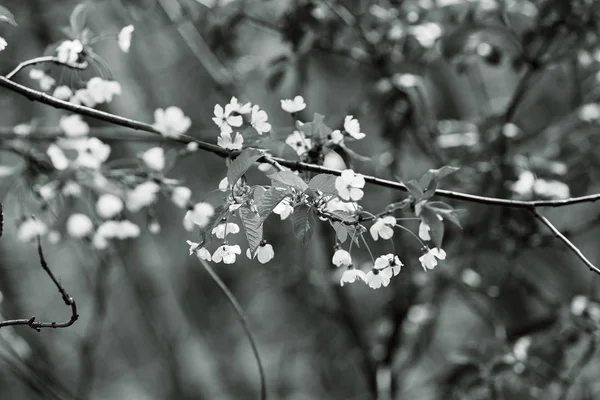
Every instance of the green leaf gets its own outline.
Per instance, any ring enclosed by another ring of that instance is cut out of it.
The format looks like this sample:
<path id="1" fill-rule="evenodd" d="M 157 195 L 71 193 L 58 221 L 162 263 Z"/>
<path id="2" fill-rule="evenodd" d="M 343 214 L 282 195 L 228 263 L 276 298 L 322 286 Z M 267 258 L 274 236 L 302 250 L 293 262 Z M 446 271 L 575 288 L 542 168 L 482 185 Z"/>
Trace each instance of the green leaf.
<path id="1" fill-rule="evenodd" d="M 359 236 L 356 229 L 356 226 L 352 225 L 347 225 L 343 224 L 338 221 L 330 221 L 330 222 L 336 233 L 336 236 L 341 243 L 343 243 L 350 237 L 354 242 L 356 246 L 360 246 L 359 240 Z"/>
<path id="2" fill-rule="evenodd" d="M 5 22 L 10 24 L 14 26 L 17 26 L 14 16 L 6 7 L 0 6 L 0 22 Z"/>
<path id="3" fill-rule="evenodd" d="M 250 148 L 246 148 L 240 153 L 238 157 L 233 160 L 229 166 L 227 173 L 228 181 L 230 185 L 234 185 L 247 171 L 254 163 L 264 155 L 262 151 L 256 149 Z"/>
<path id="4" fill-rule="evenodd" d="M 421 178 L 419 182 L 420 188 L 424 191 L 429 188 L 432 181 L 435 181 L 436 187 L 437 189 L 437 181 L 451 174 L 460 168 L 448 166 L 445 166 L 439 169 L 431 169 L 426 172 Z"/>
<path id="5" fill-rule="evenodd" d="M 238 209 L 240 218 L 244 226 L 246 235 L 251 253 L 254 254 L 254 253 L 262 241 L 263 239 L 263 222 L 258 214 L 253 212 L 248 208 L 243 207 Z"/>
<path id="6" fill-rule="evenodd" d="M 336 176 L 329 174 L 320 174 L 313 177 L 308 184 L 308 189 L 318 190 L 326 194 L 333 194 L 337 195 L 337 191 L 335 187 L 335 182 L 337 178 Z"/>
<path id="7" fill-rule="evenodd" d="M 292 187 L 298 189 L 302 191 L 307 190 L 308 186 L 304 180 L 294 173 L 290 171 L 282 171 L 269 175 L 269 177 L 272 181 L 281 183 L 288 187 Z"/>
<path id="8" fill-rule="evenodd" d="M 454 210 L 453 207 L 448 204 L 441 201 L 431 201 L 433 202 L 429 202 L 424 206 L 434 209 L 434 211 L 438 211 L 443 214 Z"/>
<path id="9" fill-rule="evenodd" d="M 418 201 L 421 200 L 424 194 L 421 188 L 415 180 L 411 180 L 409 181 L 404 183 L 404 184 L 407 188 L 412 196 Z"/>
<path id="10" fill-rule="evenodd" d="M 443 222 L 439 220 L 436 213 L 432 209 L 425 206 L 422 211 L 420 215 L 423 221 L 429 225 L 430 229 L 430 235 L 432 240 L 436 247 L 441 248 L 444 232 L 444 226 Z"/>
<path id="11" fill-rule="evenodd" d="M 310 241 L 312 233 L 314 229 L 315 223 L 314 217 L 312 214 L 310 207 L 304 204 L 299 204 L 301 205 L 296 206 L 292 215 L 292 221 L 296 237 L 301 240 L 302 246 L 306 247 Z"/>
<path id="12" fill-rule="evenodd" d="M 265 191 L 259 199 L 255 199 L 255 203 L 262 222 L 270 215 L 275 207 L 285 198 L 289 195 L 289 191 L 287 190 L 275 187 L 271 187 Z"/>

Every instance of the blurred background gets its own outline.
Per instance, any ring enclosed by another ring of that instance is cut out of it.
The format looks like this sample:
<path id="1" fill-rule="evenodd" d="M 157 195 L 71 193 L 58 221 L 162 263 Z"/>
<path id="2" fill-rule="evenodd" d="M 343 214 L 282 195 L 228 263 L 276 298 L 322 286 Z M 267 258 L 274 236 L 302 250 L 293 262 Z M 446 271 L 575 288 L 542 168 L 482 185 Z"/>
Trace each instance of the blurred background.
<path id="1" fill-rule="evenodd" d="M 120 81 L 123 93 L 101 109 L 151 123 L 155 109 L 176 105 L 193 120 L 189 135 L 215 144 L 219 131 L 212 121 L 214 104 L 226 105 L 232 96 L 266 109 L 276 138 L 284 138 L 294 130 L 294 120 L 280 108 L 280 100 L 302 94 L 308 106 L 298 117 L 310 122 L 315 112 L 323 115 L 328 126 L 341 129 L 345 115 L 355 115 L 367 137 L 328 159 L 325 165 L 389 179 L 417 179 L 428 169 L 454 164 L 462 169 L 442 182 L 443 188 L 496 197 L 527 200 L 552 199 L 596 193 L 600 189 L 598 168 L 599 68 L 597 1 L 441 0 L 220 0 L 87 0 L 85 24 L 94 34 L 94 57 L 83 72 L 56 66 L 43 67 L 58 83 L 78 88 L 94 76 Z M 270 399 L 599 399 L 597 353 L 599 315 L 597 277 L 527 211 L 449 201 L 461 214 L 462 230 L 447 224 L 444 245 L 448 258 L 426 274 L 418 261 L 420 248 L 408 234 L 396 232 L 392 247 L 406 266 L 387 288 L 376 290 L 357 284 L 339 287 L 340 271 L 331 268 L 334 238 L 328 224 L 320 224 L 307 248 L 300 247 L 290 223 L 272 215 L 265 223 L 265 238 L 275 247 L 275 259 L 265 266 L 241 256 L 235 265 L 213 265 L 245 310 L 262 356 Z M 44 154 L 47 142 L 14 137 L 14 126 L 25 123 L 42 133 L 56 128 L 63 113 L 2 89 L 0 99 L 0 162 L 5 167 L 0 183 L 4 214 L 4 234 L 0 241 L 0 311 L 4 319 L 68 320 L 69 311 L 39 264 L 35 244 L 18 241 L 17 230 L 24 217 L 34 214 L 64 236 L 58 243 L 43 240 L 48 263 L 79 306 L 80 319 L 70 328 L 37 332 L 25 326 L 0 329 L 0 399 L 259 399 L 259 375 L 250 345 L 230 304 L 184 242 L 196 239 L 182 227 L 184 212 L 162 197 L 149 213 L 131 213 L 127 216 L 143 228 L 140 236 L 102 251 L 65 235 L 65 220 L 72 212 L 93 210 L 91 198 L 59 198 L 44 208 L 34 190 L 40 172 L 18 169 L 27 159 L 7 150 L 15 146 Z M 0 70 L 4 75 L 24 60 L 55 52 L 57 44 L 70 38 L 64 31 L 77 1 L 4 0 L 19 26 L 0 25 L 0 35 L 10 44 L 0 55 Z M 600 263 L 598 206 L 592 202 L 542 211 L 593 263 Z M 180 160 L 168 174 L 193 189 L 193 198 L 219 204 L 221 194 L 212 193 L 227 172 L 223 159 L 199 151 Z M 84 117 L 94 135 L 111 145 L 110 166 L 156 145 L 182 149 L 182 145 Z M 407 195 L 368 185 L 362 206 L 376 213 Z M 114 39 L 123 26 L 135 25 L 130 53 L 121 53 Z M 363 247 L 352 252 L 356 266 L 369 265 L 370 256 Z M 390 253 L 391 243 L 378 241 L 370 246 L 374 254 Z M 281 144 L 272 149 L 278 156 L 299 159 L 292 150 Z M 14 80 L 39 90 L 24 70 Z M 249 171 L 249 182 L 268 183 L 260 171 Z M 155 218 L 162 230 L 156 235 L 146 229 Z"/>

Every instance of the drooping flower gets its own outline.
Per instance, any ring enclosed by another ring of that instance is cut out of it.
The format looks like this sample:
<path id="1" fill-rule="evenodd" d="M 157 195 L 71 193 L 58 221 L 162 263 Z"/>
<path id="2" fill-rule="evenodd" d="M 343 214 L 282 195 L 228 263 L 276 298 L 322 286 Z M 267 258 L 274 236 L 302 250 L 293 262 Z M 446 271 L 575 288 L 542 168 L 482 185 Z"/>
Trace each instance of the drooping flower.
<path id="1" fill-rule="evenodd" d="M 59 62 L 64 63 L 76 63 L 78 59 L 80 54 L 83 50 L 83 44 L 79 40 L 75 40 L 71 41 L 67 40 L 61 43 L 56 49 L 57 53 L 57 58 Z"/>
<path id="2" fill-rule="evenodd" d="M 122 91 L 120 83 L 115 81 L 109 81 L 105 80 L 100 77 L 92 77 L 87 83 L 85 91 L 85 94 L 91 98 L 91 102 L 94 104 L 110 103 L 115 95 L 121 95 Z M 78 91 L 80 95 L 84 94 Z"/>
<path id="3" fill-rule="evenodd" d="M 215 235 L 216 237 L 220 239 L 224 239 L 226 235 L 232 234 L 236 234 L 240 232 L 240 230 L 239 226 L 235 223 L 223 223 L 218 225 L 214 228 L 213 229 L 211 233 Z"/>
<path id="4" fill-rule="evenodd" d="M 200 202 L 195 204 L 193 208 L 186 213 L 186 218 L 188 218 L 195 224 L 202 228 L 207 226 L 211 218 L 214 214 L 214 207 L 209 203 L 204 202 Z"/>
<path id="5" fill-rule="evenodd" d="M 422 219 L 419 225 L 419 230 L 418 234 L 419 238 L 425 241 L 427 241 L 431 240 L 430 231 L 430 226 L 424 221 Z"/>
<path id="6" fill-rule="evenodd" d="M 374 269 L 380 270 L 378 271 L 389 279 L 399 274 L 403 265 L 399 258 L 390 253 L 386 255 L 381 256 L 376 259 L 374 265 Z"/>
<path id="7" fill-rule="evenodd" d="M 363 282 L 367 282 L 367 276 L 361 269 L 357 269 L 350 265 L 343 273 L 341 277 L 340 282 L 341 286 L 344 286 L 345 283 L 353 283 L 358 280 L 362 280 Z"/>
<path id="8" fill-rule="evenodd" d="M 350 254 L 348 251 L 341 249 L 337 249 L 339 250 L 336 250 L 332 258 L 332 263 L 338 267 L 342 267 L 342 266 L 346 267 L 352 264 L 352 259 Z"/>
<path id="9" fill-rule="evenodd" d="M 75 213 L 70 215 L 66 222 L 66 228 L 67 232 L 71 237 L 76 238 L 82 238 L 88 236 L 92 232 L 93 228 L 93 223 L 87 215 L 79 213 Z"/>
<path id="10" fill-rule="evenodd" d="M 181 208 L 185 208 L 188 202 L 191 197 L 192 192 L 188 187 L 182 186 L 174 187 L 171 194 L 171 199 L 176 206 Z"/>
<path id="11" fill-rule="evenodd" d="M 369 287 L 374 288 L 372 289 L 377 289 L 383 286 L 384 287 L 389 286 L 390 280 L 386 274 L 380 273 L 380 271 L 376 269 L 372 269 L 367 273 L 365 277 L 365 281 Z"/>
<path id="12" fill-rule="evenodd" d="M 289 113 L 293 113 L 301 111 L 305 109 L 306 105 L 304 100 L 302 96 L 299 95 L 294 97 L 294 99 L 285 99 L 281 100 L 281 108 L 285 111 Z"/>
<path id="13" fill-rule="evenodd" d="M 152 181 L 147 181 L 138 185 L 133 189 L 127 192 L 126 201 L 126 206 L 129 211 L 136 212 L 149 205 L 153 203 L 156 199 L 157 195 L 160 191 L 160 186 L 156 182 Z"/>
<path id="14" fill-rule="evenodd" d="M 42 236 L 47 233 L 48 230 L 47 225 L 38 219 L 31 217 L 26 219 L 20 224 L 18 228 L 17 235 L 18 239 L 23 242 L 29 242 L 34 239 L 38 236 Z"/>
<path id="15" fill-rule="evenodd" d="M 60 129 L 64 132 L 67 137 L 77 137 L 84 136 L 88 134 L 90 129 L 88 124 L 82 119 L 80 115 L 76 114 L 73 114 L 68 116 L 63 116 L 60 118 L 59 125 Z"/>
<path id="16" fill-rule="evenodd" d="M 123 210 L 124 206 L 123 202 L 121 198 L 113 194 L 109 193 L 105 193 L 99 197 L 96 203 L 96 211 L 101 218 L 109 219 L 117 215 Z"/>
<path id="17" fill-rule="evenodd" d="M 262 264 L 266 264 L 274 258 L 274 251 L 272 245 L 267 243 L 263 241 L 257 248 L 253 255 L 248 247 L 246 254 L 249 259 L 255 258 Z"/>
<path id="18" fill-rule="evenodd" d="M 176 138 L 187 131 L 191 125 L 191 119 L 185 116 L 182 110 L 178 107 L 174 106 L 170 106 L 164 110 L 160 108 L 154 111 L 155 122 L 153 126 L 156 129 L 165 137 Z"/>
<path id="19" fill-rule="evenodd" d="M 364 177 L 360 174 L 356 174 L 353 170 L 349 169 L 342 171 L 341 176 L 337 177 L 335 182 L 335 186 L 338 193 L 341 198 L 347 201 L 357 201 L 363 198 L 364 193 L 362 189 L 364 187 L 365 183 Z"/>
<path id="20" fill-rule="evenodd" d="M 225 245 L 225 244 L 217 248 L 212 257 L 212 259 L 215 263 L 219 263 L 222 261 L 226 264 L 231 264 L 235 263 L 236 255 L 241 255 L 241 249 L 239 245 L 232 245 Z"/>
<path id="21" fill-rule="evenodd" d="M 123 27 L 119 33 L 117 38 L 119 47 L 124 53 L 128 53 L 130 49 L 131 43 L 132 34 L 134 31 L 134 27 L 133 25 L 129 25 L 124 27 Z"/>
<path id="22" fill-rule="evenodd" d="M 260 110 L 258 105 L 253 105 L 251 112 L 251 119 L 250 123 L 252 127 L 254 127 L 258 134 L 261 135 L 270 131 L 272 127 L 270 123 L 267 122 L 268 116 L 264 110 Z"/>
<path id="23" fill-rule="evenodd" d="M 349 115 L 345 117 L 344 122 L 344 130 L 352 137 L 357 140 L 363 139 L 366 135 L 364 133 L 360 132 L 360 125 L 357 119 L 356 119 L 351 115 Z"/>
<path id="24" fill-rule="evenodd" d="M 213 260 L 212 259 L 212 257 L 210 253 L 205 247 L 202 247 L 196 250 L 196 255 L 199 259 L 209 261 Z"/>
<path id="25" fill-rule="evenodd" d="M 381 238 L 386 240 L 390 239 L 393 235 L 393 228 L 396 224 L 396 219 L 392 216 L 386 216 L 382 218 L 378 218 L 374 224 L 370 228 L 370 232 L 373 240 L 378 240 L 380 236 Z"/>
<path id="26" fill-rule="evenodd" d="M 227 177 L 225 177 L 219 182 L 218 189 L 223 192 L 227 192 L 230 188 L 229 182 Z"/>
<path id="27" fill-rule="evenodd" d="M 419 259 L 423 267 L 426 271 L 434 268 L 438 263 L 437 259 L 442 260 L 446 259 L 446 254 L 444 250 L 436 248 L 426 250 L 428 251 L 422 255 Z"/>
<path id="28" fill-rule="evenodd" d="M 164 169 L 165 165 L 165 155 L 163 147 L 153 147 L 142 154 L 141 158 L 145 165 L 149 168 L 156 171 L 160 171 Z"/>
<path id="29" fill-rule="evenodd" d="M 191 255 L 200 247 L 200 243 L 187 240 L 186 243 L 190 246 L 189 249 L 189 255 Z"/>
<path id="30" fill-rule="evenodd" d="M 218 138 L 218 145 L 226 149 L 234 150 L 238 150 L 242 149 L 243 143 L 243 139 L 242 135 L 238 133 L 234 133 L 235 139 L 232 138 L 232 134 L 228 132 L 222 132 Z"/>
<path id="31" fill-rule="evenodd" d="M 227 104 L 224 109 L 220 104 L 216 104 L 214 108 L 214 114 L 213 121 L 222 131 L 224 127 L 240 127 L 243 123 L 243 119 L 241 115 L 234 115 L 233 105 Z"/>
<path id="32" fill-rule="evenodd" d="M 290 199 L 286 197 L 276 206 L 274 207 L 273 212 L 274 213 L 279 215 L 281 220 L 284 220 L 290 216 L 294 209 L 291 205 L 291 201 Z"/>
<path id="33" fill-rule="evenodd" d="M 61 85 L 61 86 L 56 87 L 53 92 L 52 96 L 62 100 L 67 100 L 73 96 L 73 91 L 69 87 L 65 85 Z"/>
<path id="34" fill-rule="evenodd" d="M 0 37 L 0 51 L 2 51 L 6 48 L 8 44 L 6 40 L 4 38 Z"/>
<path id="35" fill-rule="evenodd" d="M 299 156 L 306 154 L 312 147 L 312 143 L 311 139 L 305 137 L 301 131 L 296 130 L 286 138 L 285 143 L 291 147 L 297 154 Z"/>

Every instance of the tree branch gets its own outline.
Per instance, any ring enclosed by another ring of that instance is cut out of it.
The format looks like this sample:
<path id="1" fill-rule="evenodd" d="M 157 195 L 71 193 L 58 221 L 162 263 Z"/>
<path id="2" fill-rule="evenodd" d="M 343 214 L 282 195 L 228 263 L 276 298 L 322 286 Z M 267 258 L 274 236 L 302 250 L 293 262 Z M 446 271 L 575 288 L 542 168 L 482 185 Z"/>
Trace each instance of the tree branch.
<path id="1" fill-rule="evenodd" d="M 52 56 L 42 56 L 44 57 L 39 57 L 22 62 L 14 69 L 6 75 L 6 79 L 11 79 L 19 72 L 26 67 L 44 63 L 50 63 L 68 67 L 76 69 L 83 69 L 87 68 L 88 64 L 87 62 L 70 64 L 71 63 L 65 63 L 61 61 L 56 57 Z"/>

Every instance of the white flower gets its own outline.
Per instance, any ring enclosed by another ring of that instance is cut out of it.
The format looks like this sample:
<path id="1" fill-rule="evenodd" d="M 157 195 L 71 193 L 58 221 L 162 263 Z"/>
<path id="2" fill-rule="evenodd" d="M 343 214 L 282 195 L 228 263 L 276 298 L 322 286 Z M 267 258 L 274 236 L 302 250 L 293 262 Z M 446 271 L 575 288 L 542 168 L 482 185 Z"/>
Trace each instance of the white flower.
<path id="1" fill-rule="evenodd" d="M 61 145 L 66 148 L 71 148 L 78 151 L 78 156 L 74 162 L 79 166 L 94 169 L 100 168 L 101 164 L 107 160 L 111 151 L 110 145 L 104 143 L 96 137 L 92 137 L 74 141 L 60 141 Z"/>
<path id="2" fill-rule="evenodd" d="M 141 232 L 139 226 L 132 222 L 127 220 L 120 221 L 120 226 L 117 238 L 121 239 L 134 238 L 139 236 Z"/>
<path id="3" fill-rule="evenodd" d="M 129 25 L 124 27 L 123 27 L 119 33 L 117 38 L 118 40 L 118 45 L 121 50 L 125 53 L 128 53 L 130 49 L 131 43 L 132 34 L 134 30 L 134 26 L 133 25 Z"/>
<path id="4" fill-rule="evenodd" d="M 113 194 L 109 193 L 105 193 L 99 197 L 96 203 L 96 211 L 101 218 L 108 219 L 113 217 L 120 213 L 123 210 L 124 206 L 123 202 L 121 198 Z"/>
<path id="5" fill-rule="evenodd" d="M 71 237 L 76 238 L 82 238 L 88 236 L 92 232 L 93 228 L 93 224 L 91 220 L 87 215 L 79 213 L 75 213 L 70 215 L 66 222 L 66 228 L 67 232 Z"/>
<path id="6" fill-rule="evenodd" d="M 365 137 L 366 136 L 364 133 L 360 132 L 360 125 L 357 119 L 356 119 L 351 115 L 345 117 L 344 122 L 344 130 L 352 137 L 357 140 L 359 140 Z"/>
<path id="7" fill-rule="evenodd" d="M 442 35 L 442 30 L 440 26 L 435 23 L 430 22 L 418 25 L 414 25 L 410 27 L 410 31 L 417 41 L 425 48 L 429 48 L 433 46 L 438 38 Z"/>
<path id="8" fill-rule="evenodd" d="M 236 112 L 242 114 L 246 114 L 251 113 L 251 103 L 247 102 L 249 103 L 243 104 L 239 103 L 236 97 L 232 97 L 229 103 L 229 108 L 230 112 Z"/>
<path id="9" fill-rule="evenodd" d="M 281 100 L 281 108 L 285 111 L 289 113 L 294 113 L 305 109 L 306 105 L 304 100 L 302 96 L 298 95 L 293 99 L 287 99 Z"/>
<path id="10" fill-rule="evenodd" d="M 35 218 L 31 217 L 22 222 L 18 227 L 17 236 L 20 241 L 25 242 L 29 242 L 34 239 L 38 236 L 42 236 L 47 233 L 48 229 L 45 223 Z"/>
<path id="11" fill-rule="evenodd" d="M 205 248 L 203 247 L 196 250 L 196 255 L 199 259 L 209 261 L 213 260 L 212 259 L 210 252 Z"/>
<path id="12" fill-rule="evenodd" d="M 69 87 L 65 85 L 61 85 L 61 86 L 56 87 L 52 95 L 52 96 L 57 98 L 59 99 L 66 100 L 72 97 L 73 96 L 73 92 L 72 91 Z"/>
<path id="13" fill-rule="evenodd" d="M 69 165 L 69 161 L 62 149 L 55 144 L 50 144 L 47 149 L 46 152 L 49 157 L 52 164 L 58 170 L 63 170 L 67 169 Z"/>
<path id="14" fill-rule="evenodd" d="M 251 112 L 251 119 L 250 123 L 252 127 L 254 127 L 258 134 L 261 135 L 270 131 L 271 129 L 271 124 L 267 122 L 268 116 L 264 110 L 260 110 L 258 105 L 253 105 Z"/>
<path id="15" fill-rule="evenodd" d="M 240 232 L 240 230 L 239 226 L 235 223 L 223 223 L 218 225 L 214 228 L 213 229 L 211 233 L 215 235 L 216 237 L 220 239 L 224 239 L 226 235 L 232 234 L 236 234 Z"/>
<path id="16" fill-rule="evenodd" d="M 467 285 L 476 288 L 480 286 L 482 281 L 480 274 L 470 268 L 467 268 L 462 271 L 461 276 L 461 281 Z"/>
<path id="17" fill-rule="evenodd" d="M 334 130 L 330 135 L 330 139 L 331 143 L 335 144 L 339 144 L 343 143 L 344 137 L 344 136 L 340 130 Z"/>
<path id="18" fill-rule="evenodd" d="M 185 208 L 192 194 L 191 190 L 187 187 L 181 186 L 173 188 L 171 195 L 171 199 L 176 206 L 181 208 Z"/>
<path id="19" fill-rule="evenodd" d="M 223 192 L 227 192 L 230 188 L 229 186 L 229 182 L 227 177 L 225 177 L 219 182 L 218 189 Z"/>
<path id="20" fill-rule="evenodd" d="M 428 251 L 419 258 L 419 262 L 420 261 L 425 271 L 433 269 L 439 262 L 435 259 L 443 260 L 446 258 L 446 254 L 444 250 L 436 248 L 429 249 Z"/>
<path id="21" fill-rule="evenodd" d="M 337 249 L 339 250 L 336 250 L 332 258 L 332 263 L 338 267 L 346 266 L 344 267 L 346 267 L 352 264 L 352 259 L 350 254 L 348 251 L 341 249 Z"/>
<path id="22" fill-rule="evenodd" d="M 367 281 L 367 277 L 366 275 L 362 270 L 356 269 L 350 266 L 349 268 L 344 271 L 341 277 L 340 282 L 341 286 L 344 286 L 345 283 L 353 283 L 357 281 L 359 279 L 365 282 Z"/>
<path id="23" fill-rule="evenodd" d="M 8 44 L 6 40 L 4 38 L 0 37 L 0 51 L 2 51 L 6 48 Z"/>
<path id="24" fill-rule="evenodd" d="M 295 131 L 286 138 L 285 143 L 289 146 L 300 156 L 306 154 L 312 147 L 312 143 L 311 139 L 305 137 L 301 131 Z"/>
<path id="25" fill-rule="evenodd" d="M 233 111 L 234 112 L 232 104 L 227 104 L 224 109 L 221 105 L 217 104 L 214 108 L 214 115 L 213 120 L 216 125 L 223 130 L 228 128 L 235 127 L 239 127 L 243 124 L 243 120 L 242 116 L 238 115 L 232 115 Z"/>
<path id="26" fill-rule="evenodd" d="M 77 62 L 80 54 L 83 50 L 83 44 L 79 40 L 75 40 L 71 41 L 68 40 L 63 42 L 56 48 L 58 61 L 62 63 L 73 63 Z"/>
<path id="27" fill-rule="evenodd" d="M 57 181 L 53 181 L 44 185 L 39 188 L 38 193 L 43 200 L 48 201 L 52 199 L 56 196 L 56 193 Z"/>
<path id="28" fill-rule="evenodd" d="M 157 220 L 152 220 L 148 226 L 149 233 L 156 234 L 160 233 L 161 229 L 161 226 Z"/>
<path id="29" fill-rule="evenodd" d="M 241 249 L 239 245 L 232 245 L 234 246 L 226 245 L 222 245 L 213 253 L 212 259 L 215 263 L 219 263 L 222 261 L 226 264 L 233 264 L 236 259 L 236 253 L 237 255 L 241 254 Z"/>
<path id="30" fill-rule="evenodd" d="M 75 137 L 84 136 L 88 134 L 90 129 L 88 124 L 82 120 L 81 116 L 77 114 L 73 114 L 68 116 L 63 116 L 60 118 L 59 125 L 60 129 L 64 132 L 67 137 Z"/>
<path id="31" fill-rule="evenodd" d="M 53 244 L 56 244 L 60 242 L 62 238 L 60 232 L 59 232 L 55 230 L 52 230 L 48 232 L 46 236 L 49 242 Z"/>
<path id="32" fill-rule="evenodd" d="M 570 191 L 569 187 L 565 183 L 554 180 L 549 180 L 539 179 L 534 182 L 533 191 L 539 196 L 552 199 L 566 199 L 570 197 Z"/>
<path id="33" fill-rule="evenodd" d="M 365 277 L 365 281 L 370 288 L 377 289 L 381 287 L 386 287 L 391 282 L 387 275 L 380 273 L 380 271 L 376 269 L 373 269 L 367 273 Z"/>
<path id="34" fill-rule="evenodd" d="M 386 216 L 382 218 L 378 218 L 374 224 L 370 228 L 370 233 L 374 240 L 378 240 L 379 237 L 386 240 L 391 238 L 393 235 L 393 228 L 396 224 L 396 219 L 392 216 Z"/>
<path id="35" fill-rule="evenodd" d="M 161 147 L 153 147 L 142 154 L 141 158 L 147 167 L 151 169 L 156 171 L 160 171 L 164 169 L 165 165 L 165 158 L 164 149 Z"/>
<path id="36" fill-rule="evenodd" d="M 210 221 L 211 218 L 214 214 L 214 208 L 211 204 L 203 202 L 199 202 L 190 210 L 186 213 L 186 217 L 188 218 L 195 224 L 202 228 L 206 227 Z"/>
<path id="37" fill-rule="evenodd" d="M 197 142 L 190 141 L 186 146 L 186 150 L 190 152 L 194 152 L 198 150 L 199 146 Z"/>
<path id="38" fill-rule="evenodd" d="M 82 191 L 81 187 L 78 183 L 68 180 L 64 185 L 62 189 L 62 193 L 66 196 L 74 197 L 78 197 L 80 196 Z"/>
<path id="39" fill-rule="evenodd" d="M 22 136 L 26 136 L 32 133 L 32 126 L 26 123 L 22 123 L 15 126 L 14 125 L 13 132 L 17 135 Z"/>
<path id="40" fill-rule="evenodd" d="M 232 134 L 224 131 L 218 138 L 218 145 L 226 149 L 235 150 L 241 150 L 243 143 L 243 139 L 242 135 L 238 133 L 234 133 L 236 139 L 232 139 Z"/>
<path id="41" fill-rule="evenodd" d="M 193 242 L 189 240 L 187 240 L 186 243 L 190 246 L 189 251 L 189 255 L 191 255 L 200 247 L 200 243 L 196 242 Z"/>
<path id="42" fill-rule="evenodd" d="M 273 212 L 274 213 L 279 215 L 281 220 L 284 220 L 289 217 L 289 216 L 293 211 L 294 210 L 290 203 L 291 201 L 290 199 L 286 197 L 276 206 L 274 207 Z"/>
<path id="43" fill-rule="evenodd" d="M 152 181 L 147 181 L 138 185 L 134 188 L 127 192 L 126 199 L 126 206 L 129 211 L 136 212 L 149 205 L 155 201 L 158 192 L 160 192 L 160 186 L 156 182 Z"/>
<path id="44" fill-rule="evenodd" d="M 344 211 L 353 214 L 358 210 L 358 205 L 354 202 L 346 202 L 341 200 L 337 197 L 333 197 L 325 204 L 325 211 L 329 212 L 340 211 Z"/>
<path id="45" fill-rule="evenodd" d="M 335 186 L 338 193 L 341 198 L 347 201 L 357 201 L 363 198 L 364 193 L 362 189 L 364 187 L 365 183 L 364 177 L 360 174 L 355 174 L 353 170 L 349 169 L 342 171 L 341 176 L 337 177 L 335 182 Z"/>
<path id="46" fill-rule="evenodd" d="M 92 77 L 87 83 L 86 88 L 87 94 L 91 98 L 93 103 L 99 104 L 106 103 L 110 103 L 115 95 L 119 95 L 123 92 L 121 86 L 117 81 L 107 81 L 99 77 Z"/>
<path id="47" fill-rule="evenodd" d="M 48 75 L 44 75 L 39 81 L 41 91 L 47 91 L 51 89 L 55 84 L 56 83 L 55 79 Z"/>
<path id="48" fill-rule="evenodd" d="M 418 235 L 422 240 L 427 241 L 431 240 L 430 231 L 430 226 L 425 222 L 421 220 L 419 227 L 419 231 Z"/>
<path id="49" fill-rule="evenodd" d="M 253 256 L 248 248 L 246 253 L 247 257 L 251 259 L 256 257 L 261 264 L 266 264 L 274 258 L 274 251 L 272 245 L 265 242 L 262 242 L 257 248 Z"/>
<path id="50" fill-rule="evenodd" d="M 159 108 L 154 113 L 155 119 L 154 128 L 158 130 L 164 137 L 168 137 L 175 138 L 184 133 L 191 127 L 191 119 L 185 116 L 182 110 L 175 106 L 170 106 L 164 110 Z"/>
<path id="51" fill-rule="evenodd" d="M 29 72 L 29 77 L 34 80 L 38 80 L 42 79 L 45 75 L 44 71 L 41 70 L 36 68 L 32 68 Z"/>
<path id="52" fill-rule="evenodd" d="M 579 112 L 579 116 L 582 120 L 587 121 L 594 121 L 600 119 L 600 106 L 596 103 L 589 103 L 580 107 Z"/>
<path id="53" fill-rule="evenodd" d="M 570 308 L 572 314 L 576 315 L 577 316 L 581 316 L 587 308 L 589 304 L 589 300 L 586 296 L 580 295 L 576 295 L 572 300 Z"/>
<path id="54" fill-rule="evenodd" d="M 518 180 L 511 185 L 512 191 L 521 196 L 529 196 L 533 190 L 533 186 L 535 182 L 535 175 L 530 171 L 524 171 L 519 174 Z"/>
<path id="55" fill-rule="evenodd" d="M 376 259 L 374 265 L 374 269 L 378 270 L 381 274 L 390 279 L 394 276 L 397 276 L 400 272 L 403 264 L 398 257 L 390 253 L 386 255 L 381 256 Z"/>
<path id="56" fill-rule="evenodd" d="M 70 102 L 78 105 L 82 104 L 88 107 L 93 107 L 97 104 L 93 98 L 88 90 L 83 88 L 75 91 L 74 95 L 70 98 Z"/>
<path id="57" fill-rule="evenodd" d="M 515 343 L 513 347 L 513 353 L 516 359 L 521 362 L 525 362 L 527 359 L 528 353 L 531 343 L 531 337 L 525 336 L 518 339 Z"/>
<path id="58" fill-rule="evenodd" d="M 119 234 L 120 229 L 121 225 L 120 221 L 110 220 L 104 222 L 97 228 L 96 233 L 94 240 L 95 241 L 97 236 L 106 239 L 116 238 Z"/>

